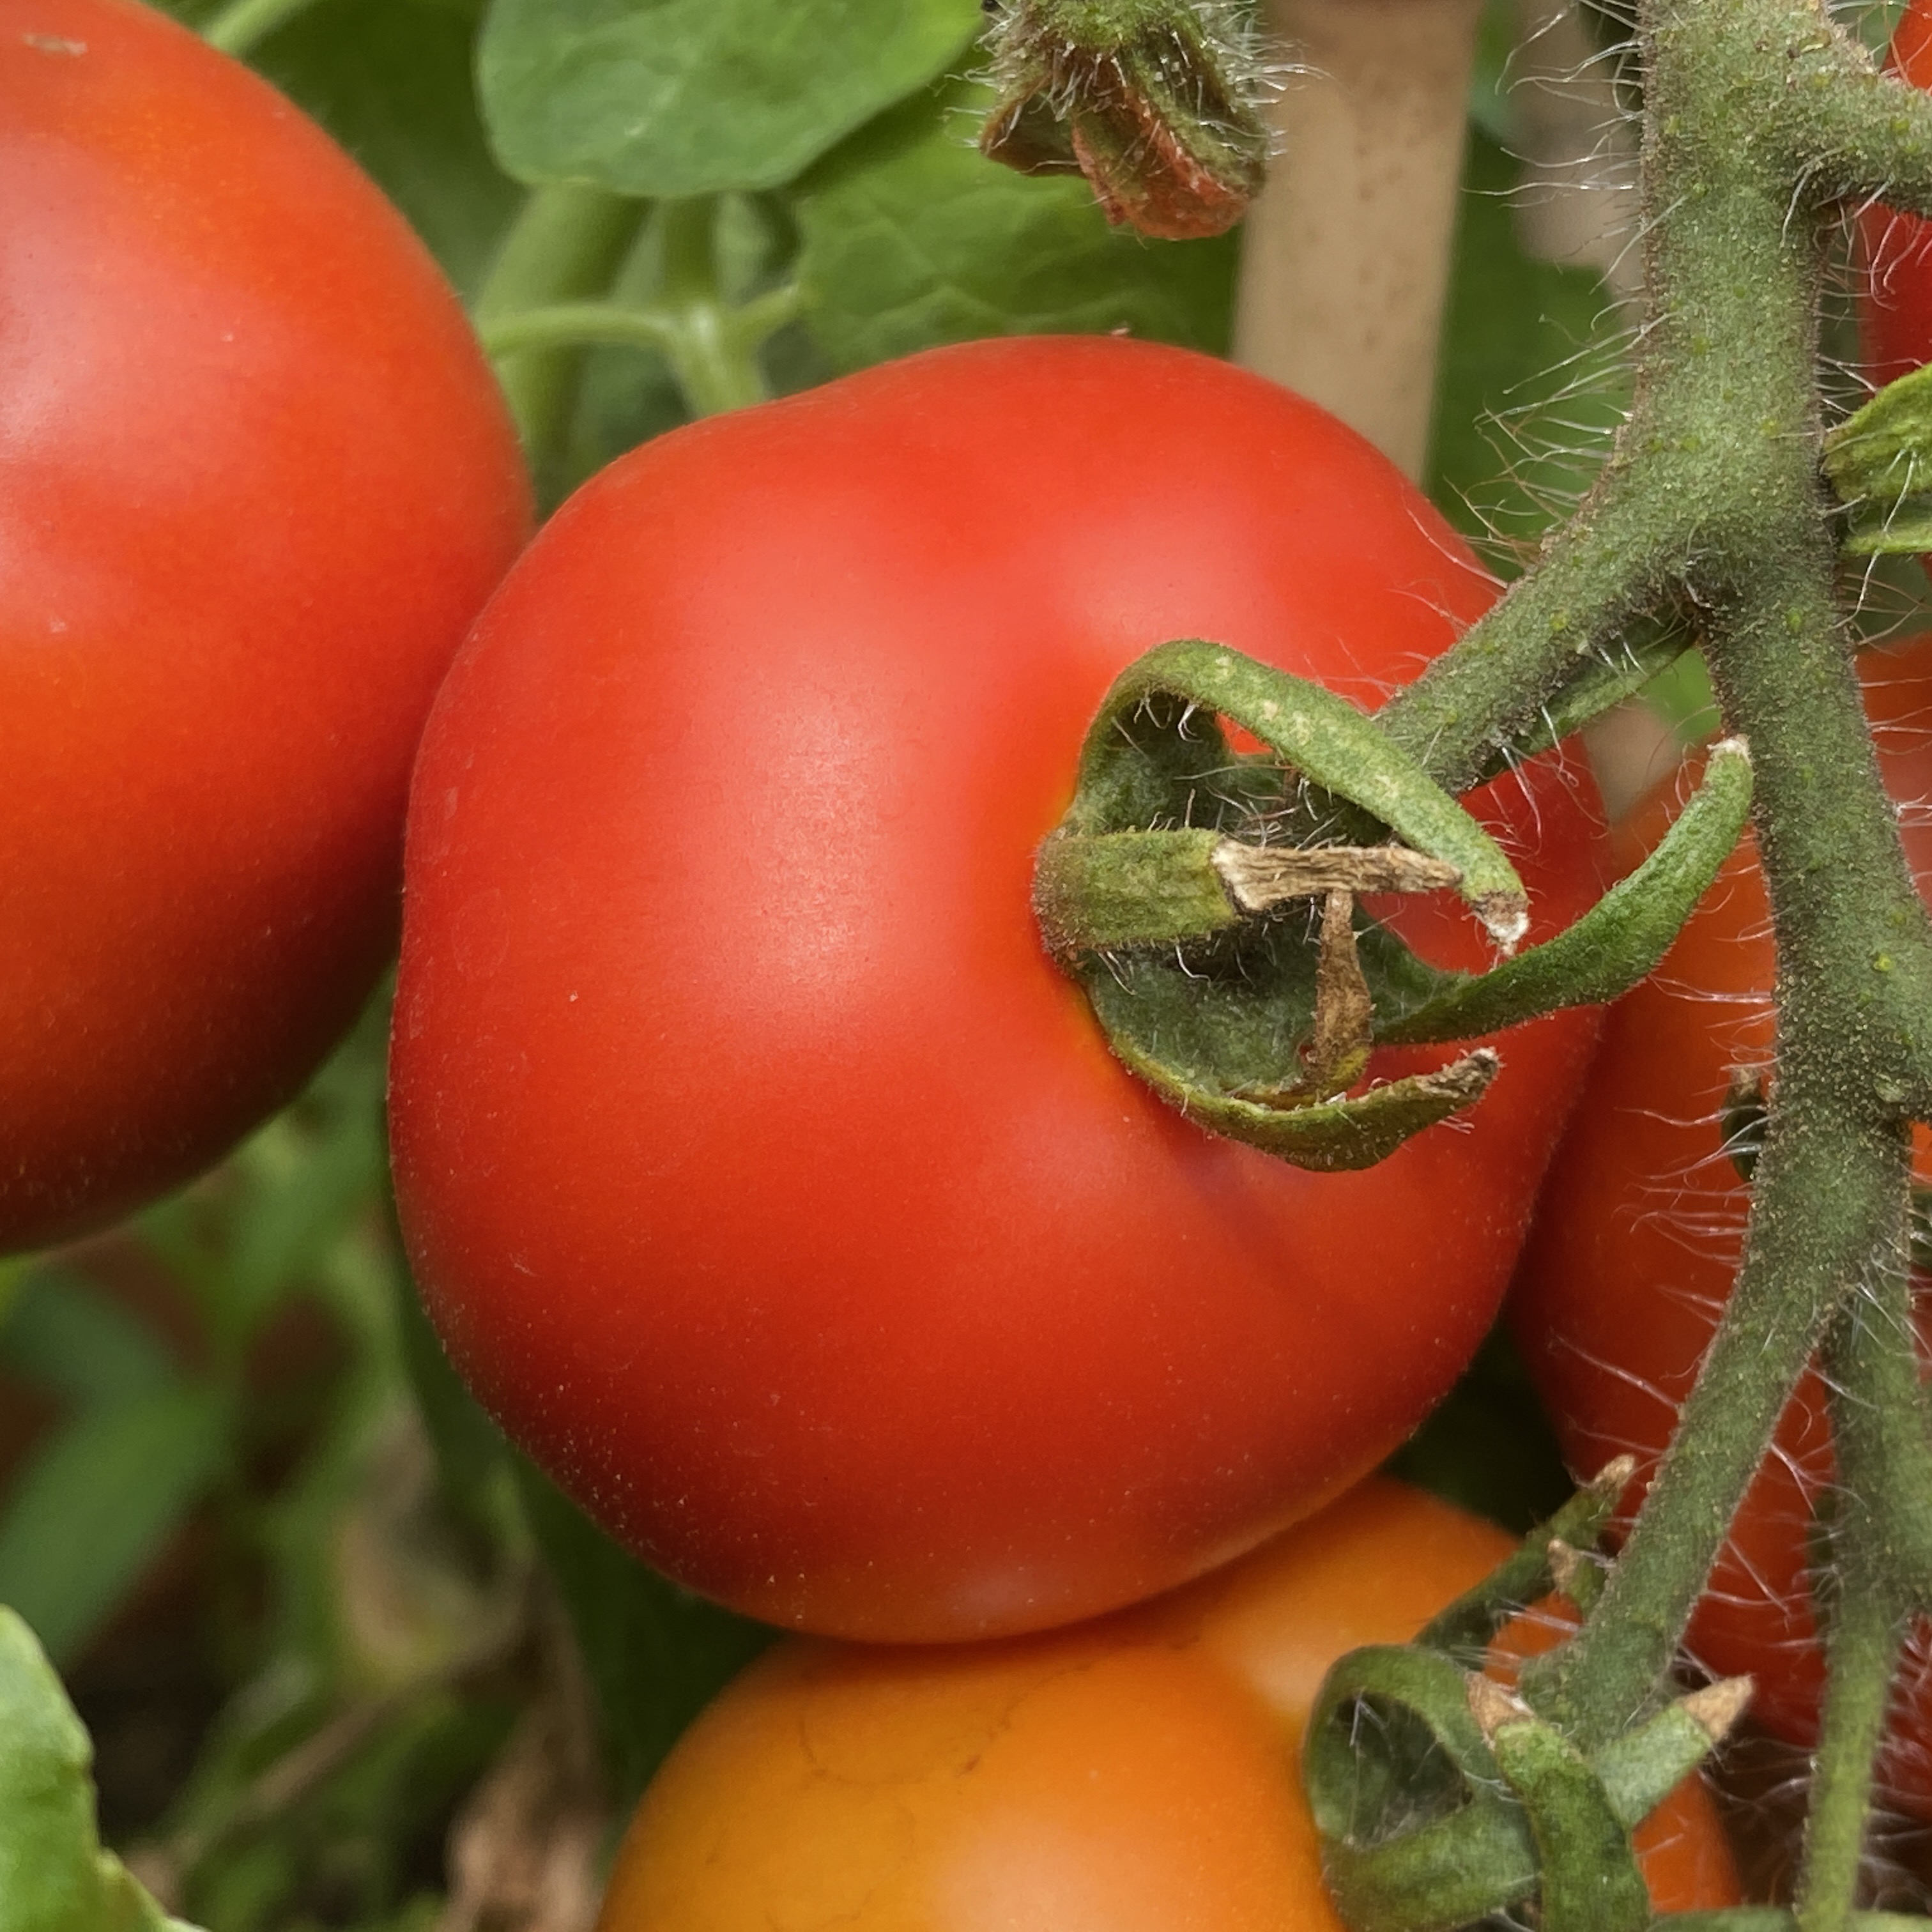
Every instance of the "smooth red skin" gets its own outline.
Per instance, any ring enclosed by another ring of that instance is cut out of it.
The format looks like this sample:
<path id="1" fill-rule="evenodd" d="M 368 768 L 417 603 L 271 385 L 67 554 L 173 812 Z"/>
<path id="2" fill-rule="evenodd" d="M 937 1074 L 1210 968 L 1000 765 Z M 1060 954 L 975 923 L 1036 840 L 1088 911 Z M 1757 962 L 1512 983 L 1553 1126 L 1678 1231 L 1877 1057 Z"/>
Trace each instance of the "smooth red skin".
<path id="1" fill-rule="evenodd" d="M 40 1245 L 116 1217 L 196 1172 L 295 1091 L 364 1003 L 394 941 L 403 812 L 412 751 L 442 670 L 527 530 L 530 506 L 512 425 L 454 296 L 397 214 L 334 145 L 262 81 L 157 14 L 115 0 L 0 0 L 0 1250 Z"/>
<path id="2" fill-rule="evenodd" d="M 1492 590 L 1439 518 L 1368 446 L 1308 404 L 1252 376 L 1182 352 L 1106 338 L 993 341 L 938 351 L 672 434 L 620 460 L 566 505 L 512 573 L 468 642 L 432 716 L 412 794 L 391 1115 L 400 1202 L 418 1278 L 454 1360 L 500 1422 L 620 1538 L 691 1587 L 769 1620 L 832 1634 L 921 1641 L 1044 1628 L 1142 1597 L 1248 1549 L 1372 1466 L 1442 1394 L 1491 1319 L 1594 1022 L 1570 1015 L 1510 1038 L 1504 1072 L 1471 1121 L 1429 1132 L 1372 1173 L 1317 1178 L 1204 1133 L 1112 1060 L 1079 993 L 1043 957 L 1028 902 L 1034 849 L 1064 810 L 1084 728 L 1114 674 L 1162 638 L 1208 634 L 1372 700 L 1442 648 Z M 1594 886 L 1597 838 L 1585 782 L 1548 766 L 1500 789 L 1544 924 L 1574 916 Z M 1438 941 L 1482 957 L 1468 921 L 1451 908 L 1420 915 Z"/>
<path id="3" fill-rule="evenodd" d="M 1875 386 L 1883 385 L 1932 362 L 1932 223 L 1876 204 L 1859 215 L 1859 238 L 1870 277 L 1861 293 L 1860 327 L 1865 374 Z M 1932 88 L 1932 0 L 1912 0 L 1894 32 L 1888 55 L 1888 67 L 1922 88 Z"/>
<path id="4" fill-rule="evenodd" d="M 1733 856 L 1655 974 L 1612 1008 L 1582 1099 L 1550 1171 L 1510 1305 L 1510 1320 L 1573 1469 L 1588 1474 L 1627 1450 L 1642 1460 L 1628 1502 L 1634 1510 L 1666 1443 L 1736 1276 L 1748 1192 L 1723 1146 L 1719 1114 L 1734 1067 L 1766 1066 L 1772 1056 L 1774 956 L 1762 880 L 1748 844 Z M 1804 1744 L 1815 1738 L 1823 1671 L 1807 1581 L 1814 1504 L 1832 1480 L 1825 1389 L 1808 1373 L 1779 1425 L 1774 1452 L 1754 1483 L 1688 1636 L 1690 1650 L 1714 1673 L 1755 1677 L 1754 1717 L 1775 1734 Z M 1867 700 L 1888 788 L 1900 802 L 1921 804 L 1932 794 L 1932 635 L 1867 661 Z M 1910 1648 L 1885 1780 L 1900 1804 L 1932 1814 L 1932 1670 L 1922 1628 Z M 1621 834 L 1628 860 L 1653 844 L 1677 806 L 1676 781 L 1653 794 Z M 1932 826 L 1921 811 L 1900 819 L 1908 857 L 1924 888 L 1932 877 Z M 1932 1179 L 1932 1159 L 1922 1135 L 1918 1172 Z"/>

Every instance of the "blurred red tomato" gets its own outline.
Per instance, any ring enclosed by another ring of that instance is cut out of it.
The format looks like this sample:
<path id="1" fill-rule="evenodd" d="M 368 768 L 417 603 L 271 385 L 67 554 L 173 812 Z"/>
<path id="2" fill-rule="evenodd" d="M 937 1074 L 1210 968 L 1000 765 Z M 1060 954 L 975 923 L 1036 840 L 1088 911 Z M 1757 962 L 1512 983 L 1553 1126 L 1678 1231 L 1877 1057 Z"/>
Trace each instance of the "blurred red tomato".
<path id="1" fill-rule="evenodd" d="M 1860 326 L 1866 375 L 1875 386 L 1886 384 L 1932 361 L 1932 223 L 1876 204 L 1860 214 L 1858 233 L 1869 278 L 1861 290 Z M 1932 88 L 1932 0 L 1910 0 L 1893 34 L 1887 66 L 1920 88 Z"/>
<path id="2" fill-rule="evenodd" d="M 194 1174 L 296 1090 L 366 1001 L 394 942 L 406 776 L 429 700 L 458 640 L 526 532 L 529 501 L 511 424 L 454 297 L 400 218 L 345 156 L 266 84 L 157 13 L 121 0 L 0 0 L 0 1250 L 41 1245 L 113 1218 Z"/>

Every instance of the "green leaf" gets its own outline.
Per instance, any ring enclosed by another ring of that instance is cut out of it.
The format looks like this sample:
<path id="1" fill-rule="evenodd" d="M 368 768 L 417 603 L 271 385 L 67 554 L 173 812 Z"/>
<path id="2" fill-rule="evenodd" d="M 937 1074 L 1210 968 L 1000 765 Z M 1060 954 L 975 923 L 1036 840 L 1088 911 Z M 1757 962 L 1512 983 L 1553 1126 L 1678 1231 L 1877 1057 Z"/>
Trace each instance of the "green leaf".
<path id="1" fill-rule="evenodd" d="M 530 184 L 582 180 L 635 195 L 667 198 L 775 187 L 789 181 L 847 134 L 946 70 L 965 50 L 980 19 L 974 0 L 493 0 L 485 20 L 478 62 L 480 93 L 494 144 L 508 171 Z"/>
<path id="2" fill-rule="evenodd" d="M 74 1403 L 113 1405 L 160 1390 L 173 1384 L 176 1373 L 162 1340 L 146 1322 L 79 1277 L 47 1270 L 28 1277 L 0 1333 L 0 1357 L 10 1370 Z"/>
<path id="3" fill-rule="evenodd" d="M 800 184 L 798 215 L 803 244 L 799 266 L 809 332 L 838 369 L 851 370 L 942 343 L 1004 334 L 1125 332 L 1220 353 L 1226 349 L 1237 253 L 1232 236 L 1188 242 L 1154 242 L 1110 228 L 1084 182 L 1073 178 L 1024 177 L 986 162 L 970 145 L 992 96 L 983 87 L 955 82 L 904 104 L 849 140 Z"/>
<path id="4" fill-rule="evenodd" d="M 1685 652 L 1642 688 L 1645 698 L 1687 746 L 1702 742 L 1719 730 L 1720 720 L 1706 663 L 1700 650 Z"/>
<path id="5" fill-rule="evenodd" d="M 1511 205 L 1520 166 L 1485 134 L 1472 129 L 1445 320 L 1428 478 L 1429 493 L 1464 532 L 1526 544 L 1561 519 L 1595 476 L 1628 400 L 1628 385 L 1609 295 L 1594 272 L 1532 260 L 1516 239 Z M 1491 560 L 1508 572 L 1519 560 L 1506 556 Z"/>
<path id="6" fill-rule="evenodd" d="M 0 1600 L 14 1604 L 56 1660 L 73 1656 L 117 1606 L 170 1532 L 208 1488 L 220 1468 L 228 1438 L 229 1407 L 220 1395 L 204 1388 L 175 1388 L 114 1405 L 82 1409 L 46 1442 L 22 1471 L 0 1517 Z"/>
<path id="7" fill-rule="evenodd" d="M 518 1481 L 534 1534 L 568 1610 L 598 1702 L 616 1797 L 622 1808 L 636 1796 L 686 1726 L 733 1675 L 772 1640 L 776 1632 L 684 1592 L 614 1544 L 534 1466 L 517 1457 Z"/>
<path id="8" fill-rule="evenodd" d="M 193 1932 L 166 1916 L 113 1856 L 100 1850 L 95 1822 L 91 1742 L 27 1624 L 14 1611 L 0 1607 L 0 1932 Z"/>
<path id="9" fill-rule="evenodd" d="M 263 42 L 255 60 L 261 71 L 322 124 L 358 160 L 411 221 L 458 289 L 469 295 L 479 285 L 501 232 L 521 197 L 518 187 L 495 165 L 484 136 L 471 84 L 475 23 L 460 9 L 424 0 L 323 0 Z"/>

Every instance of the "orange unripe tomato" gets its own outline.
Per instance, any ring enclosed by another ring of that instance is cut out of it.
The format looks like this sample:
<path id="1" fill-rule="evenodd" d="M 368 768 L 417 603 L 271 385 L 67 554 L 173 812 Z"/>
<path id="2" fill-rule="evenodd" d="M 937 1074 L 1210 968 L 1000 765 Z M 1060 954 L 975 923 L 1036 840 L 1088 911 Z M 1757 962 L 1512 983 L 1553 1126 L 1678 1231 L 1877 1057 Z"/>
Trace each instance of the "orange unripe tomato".
<path id="1" fill-rule="evenodd" d="M 1042 1636 L 956 1648 L 878 1648 L 792 1640 L 755 1663 L 698 1720 L 646 1792 L 618 1857 L 598 1932 L 787 1932 L 834 1924 L 856 1932 L 1340 1932 L 1321 1881 L 1318 1844 L 1299 1780 L 1300 1734 L 1329 1664 L 1355 1646 L 1402 1640 L 1509 1552 L 1512 1540 L 1494 1527 L 1400 1484 L 1373 1481 L 1238 1564 L 1171 1595 L 1099 1621 Z M 1712 1803 L 1694 1776 L 1641 1829 L 1639 1848 L 1660 1911 L 1736 1904 L 1736 1880 Z"/>

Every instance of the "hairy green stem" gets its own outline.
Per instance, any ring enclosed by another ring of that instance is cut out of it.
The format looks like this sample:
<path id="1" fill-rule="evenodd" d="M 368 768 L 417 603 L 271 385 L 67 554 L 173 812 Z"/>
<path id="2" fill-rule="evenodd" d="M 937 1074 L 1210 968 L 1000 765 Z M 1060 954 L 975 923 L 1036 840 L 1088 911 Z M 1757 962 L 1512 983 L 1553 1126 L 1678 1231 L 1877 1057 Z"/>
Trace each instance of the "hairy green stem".
<path id="1" fill-rule="evenodd" d="M 633 244 L 647 208 L 645 203 L 586 185 L 565 184 L 532 190 L 504 238 L 494 265 L 475 304 L 475 320 L 484 340 L 519 314 L 603 295 Z M 542 468 L 560 445 L 575 400 L 582 338 L 541 341 L 503 351 L 498 362 L 498 374 L 533 466 Z"/>
<path id="2" fill-rule="evenodd" d="M 1847 1309 L 1828 1341 L 1827 1360 L 1840 1494 L 1845 1504 L 1834 1532 L 1834 1544 L 1893 1599 L 1932 1607 L 1932 1439 L 1912 1321 L 1910 1250 L 1902 1248 L 1868 1280 L 1864 1293 Z"/>
<path id="3" fill-rule="evenodd" d="M 1928 1444 L 1912 1319 L 1909 1198 L 1902 1188 L 1890 1251 L 1833 1322 L 1823 1350 L 1838 1466 L 1829 1574 L 1819 1586 L 1829 1672 L 1807 1834 L 1803 1884 L 1796 1910 L 1799 1932 L 1846 1932 L 1856 1903 L 1874 1759 L 1882 1736 L 1892 1675 L 1913 1610 L 1932 1600 L 1932 1444 Z"/>
<path id="4" fill-rule="evenodd" d="M 1757 1170 L 1760 1192 L 1745 1262 L 1724 1319 L 1684 1410 L 1675 1440 L 1593 1612 L 1572 1642 L 1525 1668 L 1523 1694 L 1588 1750 L 1617 1736 L 1658 1692 L 1740 1498 L 1767 1450 L 1778 1414 L 1841 1297 L 1852 1289 L 1892 1218 L 1898 1176 L 1875 1172 L 1870 1156 L 1892 1155 L 1888 1136 L 1859 1136 L 1830 1118 L 1809 1120 L 1786 1106 L 1774 1109 Z M 1862 1198 L 1839 1201 L 1828 1217 L 1812 1211 L 1828 1190 L 1864 1181 Z"/>
<path id="5" fill-rule="evenodd" d="M 1550 541 L 1539 562 L 1444 656 L 1387 703 L 1377 721 L 1400 747 L 1418 759 L 1447 790 L 1460 792 L 1496 769 L 1510 746 L 1535 733 L 1541 712 L 1568 684 L 1623 657 L 1625 638 L 1642 620 L 1668 612 L 1676 602 L 1672 577 L 1693 537 L 1689 522 L 1656 514 L 1650 495 L 1628 488 L 1624 458 L 1615 455 L 1576 516 Z"/>
<path id="6" fill-rule="evenodd" d="M 1849 1538 L 1834 1538 L 1833 1608 L 1826 1642 L 1829 1674 L 1807 1823 L 1802 1888 L 1795 1909 L 1798 1932 L 1847 1932 L 1857 1902 L 1875 1757 L 1883 1732 L 1892 1678 L 1908 1622 L 1910 1600 L 1859 1561 Z"/>
<path id="7" fill-rule="evenodd" d="M 1615 1738 L 1659 1693 L 1689 1615 L 1790 1391 L 1834 1312 L 1897 1250 L 1906 1178 L 1904 1122 L 1932 1095 L 1922 1070 L 1932 1064 L 1932 930 L 1912 884 L 1869 741 L 1837 593 L 1831 510 L 1819 478 L 1822 424 L 1814 380 L 1826 208 L 1814 180 L 1798 166 L 1786 80 L 1798 57 L 1863 61 L 1807 0 L 1648 0 L 1643 16 L 1646 106 L 1643 212 L 1648 315 L 1633 416 L 1584 514 L 1465 646 L 1384 716 L 1441 778 L 1480 768 L 1486 745 L 1520 726 L 1524 699 L 1557 681 L 1571 628 L 1593 652 L 1635 613 L 1680 599 L 1702 628 L 1726 726 L 1748 740 L 1756 771 L 1754 814 L 1780 956 L 1778 1079 L 1738 1282 L 1671 1448 L 1609 1583 L 1575 1641 L 1525 1670 L 1524 1694 L 1587 1751 Z"/>

